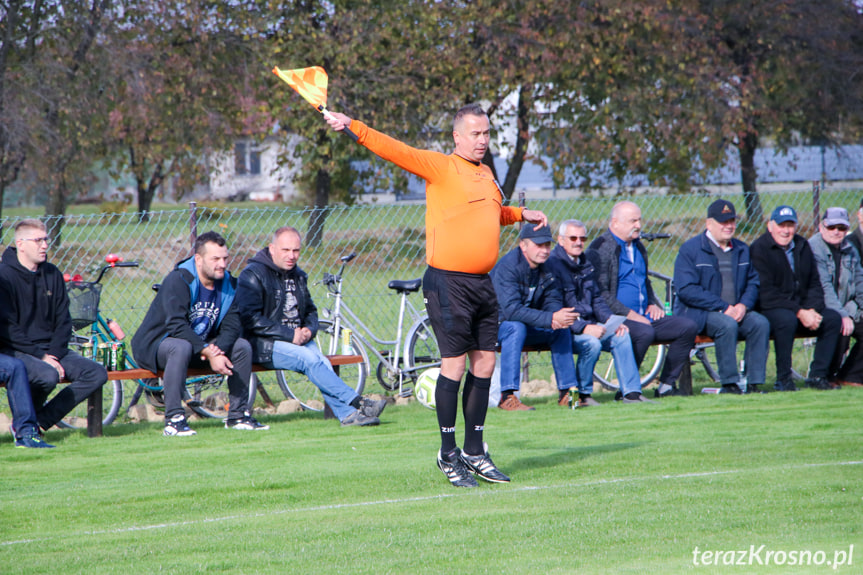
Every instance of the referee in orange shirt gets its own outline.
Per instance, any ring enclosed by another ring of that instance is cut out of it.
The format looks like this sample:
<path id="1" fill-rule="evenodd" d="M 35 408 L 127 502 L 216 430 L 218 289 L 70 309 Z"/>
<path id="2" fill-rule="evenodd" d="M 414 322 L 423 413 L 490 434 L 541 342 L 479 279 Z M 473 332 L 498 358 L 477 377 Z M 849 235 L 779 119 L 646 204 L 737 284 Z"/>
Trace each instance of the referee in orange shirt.
<path id="1" fill-rule="evenodd" d="M 423 291 L 429 316 L 442 356 L 442 365 L 435 392 L 436 410 L 441 436 L 441 446 L 436 463 L 455 487 L 475 487 L 477 483 L 474 474 L 489 482 L 509 482 L 509 478 L 493 464 L 483 439 L 491 376 L 494 369 L 498 322 L 497 300 L 488 274 L 498 258 L 500 227 L 522 221 L 533 223 L 540 227 L 548 224 L 543 212 L 503 205 L 502 194 L 490 168 L 481 163 L 489 147 L 490 123 L 487 115 L 479 104 L 470 104 L 457 111 L 453 124 L 454 153 L 449 154 L 413 148 L 341 113 L 331 113 L 326 122 L 337 132 L 349 127 L 358 137 L 358 143 L 385 159 L 426 181 L 426 256 L 428 267 L 423 279 Z M 470 363 L 462 399 L 465 433 L 463 451 L 456 445 L 455 434 L 459 390 L 468 358 Z"/>

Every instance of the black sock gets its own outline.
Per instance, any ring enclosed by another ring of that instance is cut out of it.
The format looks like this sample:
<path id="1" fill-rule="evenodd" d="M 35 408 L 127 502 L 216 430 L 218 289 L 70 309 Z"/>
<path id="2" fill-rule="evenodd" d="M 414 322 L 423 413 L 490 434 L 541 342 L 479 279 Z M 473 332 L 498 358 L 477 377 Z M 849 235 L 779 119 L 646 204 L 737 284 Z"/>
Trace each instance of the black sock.
<path id="1" fill-rule="evenodd" d="M 579 398 L 580 400 L 584 400 L 591 397 L 591 394 L 579 393 Z"/>
<path id="2" fill-rule="evenodd" d="M 358 395 L 348 404 L 358 410 L 360 409 L 361 401 L 362 397 Z"/>
<path id="3" fill-rule="evenodd" d="M 569 395 L 569 390 L 559 390 L 559 401 L 563 399 Z"/>
<path id="4" fill-rule="evenodd" d="M 640 394 L 640 392 L 630 392 L 625 395 L 625 399 L 631 400 L 635 400 L 639 398 Z"/>
<path id="5" fill-rule="evenodd" d="M 488 407 L 488 402 L 491 378 L 477 378 L 469 371 L 465 380 L 465 385 L 462 402 L 463 412 L 465 423 L 465 436 L 463 450 L 470 455 L 479 455 L 484 453 L 483 444 L 483 437 L 484 423 Z"/>
<path id="6" fill-rule="evenodd" d="M 457 447 L 455 440 L 455 427 L 458 405 L 458 395 L 460 382 L 449 379 L 442 375 L 438 375 L 435 391 L 436 413 L 439 425 L 441 437 L 441 451 L 444 455 Z"/>

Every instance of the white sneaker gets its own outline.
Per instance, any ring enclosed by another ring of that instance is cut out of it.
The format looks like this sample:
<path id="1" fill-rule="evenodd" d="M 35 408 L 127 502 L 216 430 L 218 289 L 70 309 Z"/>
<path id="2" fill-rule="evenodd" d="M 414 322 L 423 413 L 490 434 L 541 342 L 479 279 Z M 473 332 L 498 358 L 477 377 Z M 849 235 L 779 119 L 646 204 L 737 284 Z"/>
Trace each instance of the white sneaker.
<path id="1" fill-rule="evenodd" d="M 196 435 L 196 432 L 188 426 L 186 419 L 184 415 L 178 415 L 171 418 L 171 420 L 166 421 L 165 427 L 163 431 L 163 436 L 191 436 Z"/>

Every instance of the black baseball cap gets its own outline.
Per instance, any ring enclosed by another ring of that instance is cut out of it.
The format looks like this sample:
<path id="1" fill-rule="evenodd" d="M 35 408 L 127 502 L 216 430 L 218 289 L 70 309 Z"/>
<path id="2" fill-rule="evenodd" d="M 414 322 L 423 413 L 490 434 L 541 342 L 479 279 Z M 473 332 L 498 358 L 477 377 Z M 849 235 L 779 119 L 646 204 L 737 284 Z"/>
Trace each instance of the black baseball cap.
<path id="1" fill-rule="evenodd" d="M 529 239 L 536 244 L 541 244 L 553 242 L 550 227 L 546 225 L 539 228 L 540 229 L 535 229 L 535 224 L 531 223 L 525 223 L 522 228 L 519 235 L 519 239 Z"/>
<path id="2" fill-rule="evenodd" d="M 734 204 L 726 200 L 720 199 L 713 202 L 708 208 L 707 217 L 722 223 L 736 218 L 736 213 Z"/>

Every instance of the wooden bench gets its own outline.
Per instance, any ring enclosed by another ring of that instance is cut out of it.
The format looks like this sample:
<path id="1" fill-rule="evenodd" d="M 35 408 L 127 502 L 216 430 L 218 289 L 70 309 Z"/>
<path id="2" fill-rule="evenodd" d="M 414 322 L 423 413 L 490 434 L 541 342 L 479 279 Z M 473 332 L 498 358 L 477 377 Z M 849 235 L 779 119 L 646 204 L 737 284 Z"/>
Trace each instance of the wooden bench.
<path id="1" fill-rule="evenodd" d="M 102 390 L 100 389 L 88 398 L 87 413 L 87 431 L 88 437 L 99 437 L 103 435 L 101 415 L 103 407 L 102 396 Z M 155 373 L 146 369 L 136 368 L 122 370 L 108 370 L 108 381 L 145 379 L 161 377 L 162 372 Z M 361 355 L 332 355 L 327 357 L 338 375 L 340 365 L 356 364 L 364 362 Z M 212 370 L 201 368 L 188 368 L 187 376 L 192 377 L 214 375 Z M 252 367 L 253 372 L 271 371 L 270 369 L 255 363 Z M 0 382 L 0 387 L 5 387 L 5 383 Z"/>

